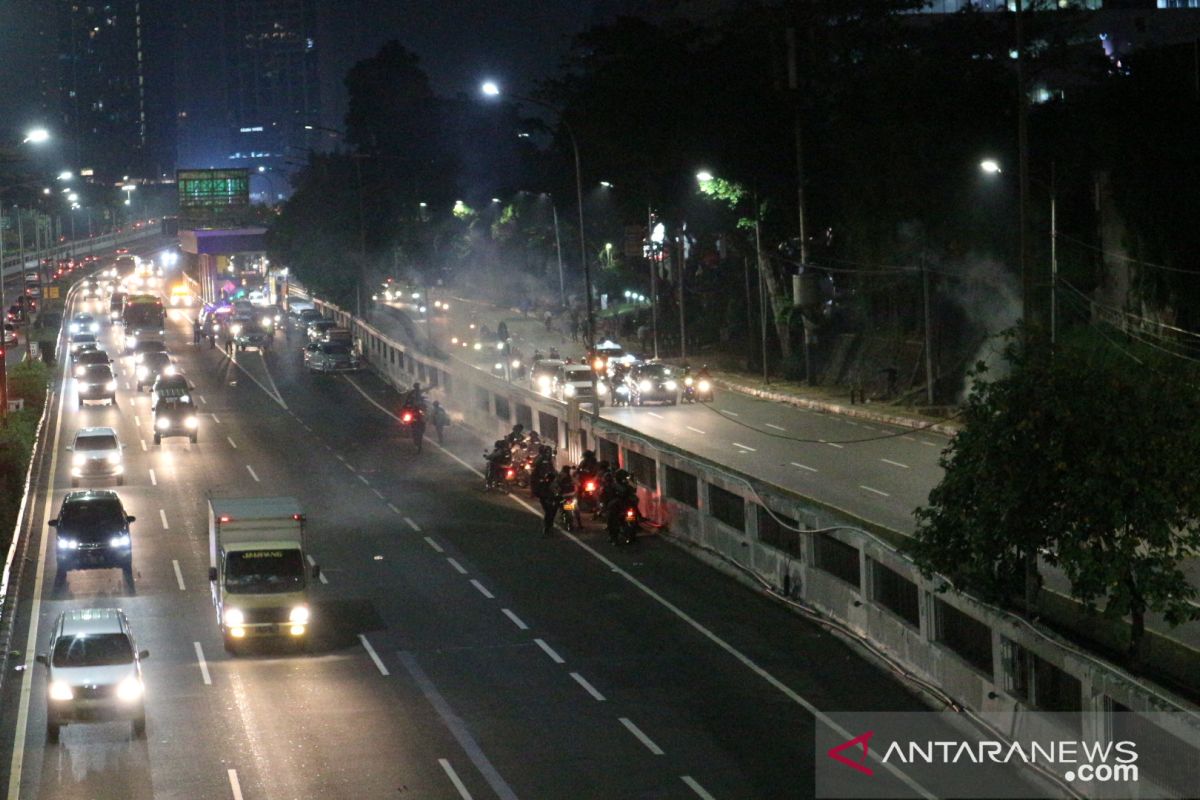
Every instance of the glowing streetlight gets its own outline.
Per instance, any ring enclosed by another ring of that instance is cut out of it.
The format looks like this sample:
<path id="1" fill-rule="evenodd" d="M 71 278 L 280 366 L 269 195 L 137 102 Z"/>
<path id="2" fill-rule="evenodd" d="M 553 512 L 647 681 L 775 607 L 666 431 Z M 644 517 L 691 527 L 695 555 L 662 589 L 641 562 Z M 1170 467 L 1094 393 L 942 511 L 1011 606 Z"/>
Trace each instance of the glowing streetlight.
<path id="1" fill-rule="evenodd" d="M 706 170 L 703 170 L 696 173 L 696 179 L 700 182 L 705 183 L 713 181 L 714 177 L 712 173 Z"/>
<path id="2" fill-rule="evenodd" d="M 482 84 L 481 89 L 484 95 L 493 97 L 501 95 L 500 88 L 494 81 L 487 81 Z"/>
<path id="3" fill-rule="evenodd" d="M 79 194 L 72 192 L 67 195 L 68 201 L 72 203 L 77 203 L 79 199 Z"/>
<path id="4" fill-rule="evenodd" d="M 985 173 L 990 175 L 1002 173 L 1002 169 L 999 163 L 993 159 L 986 159 L 980 162 L 980 169 Z"/>
<path id="5" fill-rule="evenodd" d="M 64 170 L 57 175 L 57 180 L 62 181 L 68 181 L 72 180 L 74 176 L 72 172 L 68 170 Z"/>
<path id="6" fill-rule="evenodd" d="M 599 183 L 600 186 L 604 188 L 613 188 L 613 184 L 611 182 L 602 180 Z"/>
<path id="7" fill-rule="evenodd" d="M 51 139 L 50 134 L 46 128 L 36 128 L 27 132 L 23 142 L 26 143 L 43 143 Z"/>

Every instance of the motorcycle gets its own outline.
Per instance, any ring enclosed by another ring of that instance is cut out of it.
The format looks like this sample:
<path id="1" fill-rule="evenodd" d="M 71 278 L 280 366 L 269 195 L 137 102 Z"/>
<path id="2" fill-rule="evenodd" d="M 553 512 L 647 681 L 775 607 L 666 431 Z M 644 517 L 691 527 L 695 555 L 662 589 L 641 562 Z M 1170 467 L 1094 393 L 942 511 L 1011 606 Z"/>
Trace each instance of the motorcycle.
<path id="1" fill-rule="evenodd" d="M 557 522 L 558 526 L 569 532 L 576 532 L 582 527 L 578 512 L 578 504 L 575 494 L 564 495 L 560 509 Z"/>
<path id="2" fill-rule="evenodd" d="M 400 417 L 401 423 L 408 428 L 414 444 L 418 453 L 422 452 L 423 438 L 426 425 L 424 409 L 414 406 L 406 406 L 401 409 Z"/>
<path id="3" fill-rule="evenodd" d="M 511 491 L 511 486 L 516 483 L 517 470 L 508 459 L 502 461 L 495 459 L 490 453 L 484 453 L 486 465 L 485 470 L 485 483 L 484 488 L 485 492 L 494 490 L 506 494 Z"/>
<path id="4" fill-rule="evenodd" d="M 581 518 L 584 513 L 590 513 L 594 518 L 599 516 L 601 509 L 599 498 L 600 483 L 597 477 L 592 475 L 585 475 L 580 479 L 576 499 L 577 516 Z"/>
<path id="5" fill-rule="evenodd" d="M 695 378 L 694 392 L 693 399 L 688 402 L 700 402 L 711 403 L 714 399 L 711 379 L 703 377 Z"/>
<path id="6" fill-rule="evenodd" d="M 609 520 L 609 535 L 612 542 L 617 545 L 633 544 L 636 540 L 640 528 L 638 511 L 636 503 L 626 503 L 616 520 Z"/>

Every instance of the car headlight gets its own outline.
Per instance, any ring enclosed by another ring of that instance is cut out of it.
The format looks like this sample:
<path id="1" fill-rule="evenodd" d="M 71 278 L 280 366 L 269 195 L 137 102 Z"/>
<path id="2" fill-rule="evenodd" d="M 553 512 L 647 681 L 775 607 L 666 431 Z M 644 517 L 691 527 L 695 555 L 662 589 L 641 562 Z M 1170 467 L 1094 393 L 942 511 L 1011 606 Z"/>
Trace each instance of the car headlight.
<path id="1" fill-rule="evenodd" d="M 83 377 L 86 372 L 85 368 L 81 366 L 76 368 L 74 373 L 76 378 Z"/>
<path id="2" fill-rule="evenodd" d="M 618 394 L 627 395 L 629 394 L 629 390 L 627 386 L 623 385 L 617 387 L 616 391 Z"/>
<path id="3" fill-rule="evenodd" d="M 76 323 L 71 323 L 69 327 L 69 333 L 75 333 L 79 332 L 79 325 Z"/>
<path id="4" fill-rule="evenodd" d="M 185 394 L 180 397 L 180 402 L 187 403 L 191 402 L 190 401 L 190 395 Z"/>
<path id="5" fill-rule="evenodd" d="M 127 534 L 120 534 L 111 538 L 109 544 L 110 547 L 128 547 L 130 544 L 130 536 Z"/>
<path id="6" fill-rule="evenodd" d="M 111 453 L 106 457 L 107 463 L 114 465 L 121 463 L 122 458 L 119 453 Z"/>
<path id="7" fill-rule="evenodd" d="M 706 380 L 700 380 L 698 387 L 701 392 L 707 392 L 711 388 L 711 384 Z"/>
<path id="8" fill-rule="evenodd" d="M 185 427 L 189 429 L 196 429 L 198 425 L 198 421 L 197 417 L 193 415 L 186 418 L 185 421 Z"/>
<path id="9" fill-rule="evenodd" d="M 50 681 L 48 689 L 48 695 L 51 700 L 58 701 L 71 701 L 74 697 L 72 688 L 66 683 L 60 680 Z"/>
<path id="10" fill-rule="evenodd" d="M 644 392 L 650 391 L 652 388 L 652 383 L 648 380 L 641 380 L 638 385 L 640 390 Z"/>
<path id="11" fill-rule="evenodd" d="M 550 380 L 549 376 L 543 375 L 538 377 L 537 382 L 538 386 L 543 389 L 548 388 L 550 384 Z"/>
<path id="12" fill-rule="evenodd" d="M 177 368 L 173 365 L 168 365 L 163 369 L 163 374 L 169 376 L 174 376 L 177 372 Z"/>
<path id="13" fill-rule="evenodd" d="M 237 608 L 229 608 L 225 610 L 224 617 L 225 624 L 228 626 L 239 627 L 245 625 L 245 616 L 242 610 Z"/>
<path id="14" fill-rule="evenodd" d="M 236 335 L 240 334 L 242 330 L 242 326 L 239 324 L 235 324 L 229 327 L 232 334 L 236 336 Z"/>
<path id="15" fill-rule="evenodd" d="M 95 333 L 99 332 L 99 327 L 98 323 L 92 323 L 89 327 L 90 332 Z"/>
<path id="16" fill-rule="evenodd" d="M 291 609 L 289 616 L 289 621 L 294 624 L 304 625 L 308 623 L 310 615 L 308 607 L 304 606 L 297 606 Z"/>
<path id="17" fill-rule="evenodd" d="M 85 464 L 86 460 L 86 456 L 82 453 L 75 453 L 72 458 L 72 462 L 74 466 L 81 466 Z"/>
<path id="18" fill-rule="evenodd" d="M 149 375 L 149 371 L 147 367 L 143 365 L 139 365 L 136 371 L 137 377 L 140 381 L 144 379 Z"/>
<path id="19" fill-rule="evenodd" d="M 59 538 L 57 541 L 57 548 L 63 550 L 72 550 L 78 548 L 78 540 L 67 538 Z"/>
<path id="20" fill-rule="evenodd" d="M 108 391 L 116 391 L 117 387 L 116 380 L 110 381 L 105 384 L 105 389 Z"/>
<path id="21" fill-rule="evenodd" d="M 576 394 L 576 390 L 574 386 L 568 383 L 564 388 L 564 395 L 568 397 L 572 397 Z"/>
<path id="22" fill-rule="evenodd" d="M 169 419 L 163 417 L 156 419 L 155 423 L 155 427 L 160 430 L 166 430 L 169 426 Z"/>
<path id="23" fill-rule="evenodd" d="M 116 693 L 119 700 L 125 702 L 131 702 L 137 700 L 142 697 L 144 690 L 144 686 L 141 680 L 136 676 L 130 676 L 119 682 Z"/>
<path id="24" fill-rule="evenodd" d="M 602 380 L 597 383 L 597 393 L 606 393 L 608 390 L 606 385 Z"/>
<path id="25" fill-rule="evenodd" d="M 677 388 L 677 383 L 673 380 L 669 380 L 664 384 L 665 388 L 669 391 L 675 391 Z"/>
<path id="26" fill-rule="evenodd" d="M 135 347 L 138 340 L 136 336 L 128 336 L 127 339 L 127 345 L 130 347 Z"/>
<path id="27" fill-rule="evenodd" d="M 269 318 L 263 318 L 260 323 L 262 328 L 266 329 L 270 329 L 272 325 L 272 320 Z"/>
<path id="28" fill-rule="evenodd" d="M 693 378 L 689 376 L 685 378 L 685 385 L 689 387 L 693 386 L 694 382 Z"/>

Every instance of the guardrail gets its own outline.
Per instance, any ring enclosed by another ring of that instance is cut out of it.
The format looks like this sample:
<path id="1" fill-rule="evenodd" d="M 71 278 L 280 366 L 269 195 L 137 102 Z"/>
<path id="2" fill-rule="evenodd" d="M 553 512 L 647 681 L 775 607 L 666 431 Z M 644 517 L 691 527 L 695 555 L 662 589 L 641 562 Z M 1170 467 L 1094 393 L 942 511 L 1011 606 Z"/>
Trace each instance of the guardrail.
<path id="1" fill-rule="evenodd" d="M 48 258 L 57 259 L 69 256 L 73 253 L 77 255 L 85 255 L 111 252 L 114 247 L 146 238 L 161 235 L 160 228 L 146 224 L 140 228 L 110 233 L 58 245 L 48 250 L 39 251 L 36 256 L 26 252 L 23 262 L 20 253 L 6 253 L 0 277 L 6 278 L 29 269 L 37 269 L 39 265 L 39 258 Z"/>
<path id="2" fill-rule="evenodd" d="M 1142 680 L 1019 617 L 955 590 L 938 577 L 928 581 L 896 545 L 902 536 L 833 507 L 608 420 L 596 418 L 490 374 L 455 357 L 435 359 L 408 346 L 335 305 L 311 299 L 324 315 L 352 330 L 364 360 L 385 379 L 401 389 L 419 380 L 453 413 L 488 439 L 502 437 L 516 421 L 552 442 L 574 462 L 590 440 L 599 457 L 620 465 L 637 477 L 643 510 L 668 524 L 672 535 L 714 566 L 753 580 L 785 601 L 820 615 L 833 627 L 857 639 L 920 686 L 942 696 L 960 710 L 1003 715 L 1011 731 L 1044 731 L 1048 737 L 1061 733 L 1038 711 L 1082 711 L 1086 734 L 1104 735 L 1113 711 L 1179 712 L 1155 717 L 1154 724 L 1194 758 L 1200 758 L 1200 708 L 1180 696 Z M 1076 784 L 1073 789 L 1087 796 L 1102 790 Z M 1142 774 L 1154 783 L 1153 763 Z"/>

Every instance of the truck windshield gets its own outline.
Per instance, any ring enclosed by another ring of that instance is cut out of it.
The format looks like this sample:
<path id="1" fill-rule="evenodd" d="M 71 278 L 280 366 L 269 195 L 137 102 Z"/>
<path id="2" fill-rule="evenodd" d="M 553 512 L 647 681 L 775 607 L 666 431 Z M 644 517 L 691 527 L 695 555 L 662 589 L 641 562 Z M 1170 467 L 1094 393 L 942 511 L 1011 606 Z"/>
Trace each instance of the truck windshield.
<path id="1" fill-rule="evenodd" d="M 296 549 L 236 551 L 227 554 L 225 576 L 226 588 L 229 592 L 253 594 L 294 592 L 303 589 L 305 584 L 305 571 L 300 551 Z"/>

